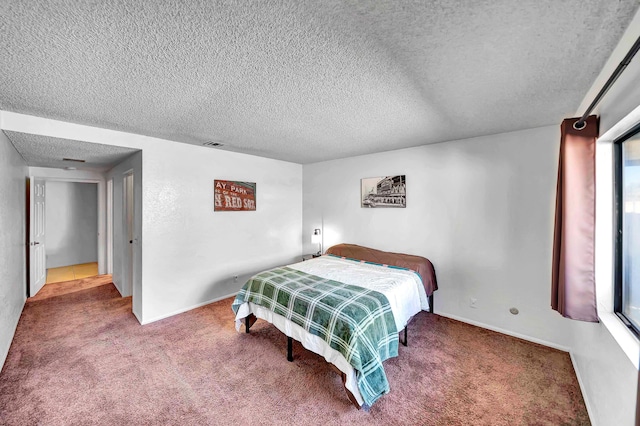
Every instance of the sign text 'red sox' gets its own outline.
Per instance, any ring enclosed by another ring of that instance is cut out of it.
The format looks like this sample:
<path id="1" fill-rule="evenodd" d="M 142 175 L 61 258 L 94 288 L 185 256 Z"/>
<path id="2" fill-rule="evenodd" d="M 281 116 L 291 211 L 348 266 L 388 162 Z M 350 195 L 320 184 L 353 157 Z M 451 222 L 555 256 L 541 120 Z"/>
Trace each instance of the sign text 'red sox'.
<path id="1" fill-rule="evenodd" d="M 214 211 L 256 211 L 256 183 L 248 182 L 241 182 L 221 180 L 214 180 Z"/>

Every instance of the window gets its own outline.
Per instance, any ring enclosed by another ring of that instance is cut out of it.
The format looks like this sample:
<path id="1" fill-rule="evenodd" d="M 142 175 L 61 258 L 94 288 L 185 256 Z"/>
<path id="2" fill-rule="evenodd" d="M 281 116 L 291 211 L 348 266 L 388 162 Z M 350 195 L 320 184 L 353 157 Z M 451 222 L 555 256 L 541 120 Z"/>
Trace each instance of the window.
<path id="1" fill-rule="evenodd" d="M 630 329 L 640 337 L 640 125 L 635 127 L 616 141 L 614 147 L 615 169 L 616 219 L 616 231 L 614 311 Z"/>

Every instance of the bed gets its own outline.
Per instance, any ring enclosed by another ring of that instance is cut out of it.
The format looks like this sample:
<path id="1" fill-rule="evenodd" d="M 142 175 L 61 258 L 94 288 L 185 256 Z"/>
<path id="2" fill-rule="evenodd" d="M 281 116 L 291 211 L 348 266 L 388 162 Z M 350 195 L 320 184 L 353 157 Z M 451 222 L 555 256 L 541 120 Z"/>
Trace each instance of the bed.
<path id="1" fill-rule="evenodd" d="M 259 318 L 271 323 L 288 337 L 287 360 L 292 361 L 292 339 L 299 341 L 305 348 L 322 356 L 338 370 L 349 398 L 356 407 L 367 409 L 380 397 L 390 391 L 382 362 L 398 355 L 399 335 L 404 330 L 403 344 L 407 345 L 407 325 L 414 316 L 421 311 L 433 312 L 433 293 L 437 288 L 435 271 L 430 261 L 423 257 L 382 251 L 351 244 L 339 244 L 328 249 L 325 255 L 302 262 L 268 270 L 255 275 L 243 286 L 232 304 L 235 314 L 236 329 L 240 331 L 243 324 L 248 334 L 251 325 Z"/>

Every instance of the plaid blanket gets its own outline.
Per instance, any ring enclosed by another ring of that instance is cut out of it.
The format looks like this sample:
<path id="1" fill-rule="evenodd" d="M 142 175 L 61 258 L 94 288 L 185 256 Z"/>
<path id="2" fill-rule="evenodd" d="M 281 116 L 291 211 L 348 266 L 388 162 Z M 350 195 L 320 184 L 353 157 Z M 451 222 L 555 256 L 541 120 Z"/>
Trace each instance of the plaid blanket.
<path id="1" fill-rule="evenodd" d="M 249 302 L 265 307 L 299 325 L 309 332 L 322 338 L 334 349 L 341 353 L 355 370 L 359 390 L 366 405 L 370 406 L 381 396 L 389 392 L 389 385 L 382 364 L 385 360 L 398 355 L 398 332 L 388 300 L 383 294 L 375 291 L 322 278 L 286 267 L 282 267 L 263 272 L 252 277 L 239 292 L 231 307 L 236 313 L 242 303 Z"/>

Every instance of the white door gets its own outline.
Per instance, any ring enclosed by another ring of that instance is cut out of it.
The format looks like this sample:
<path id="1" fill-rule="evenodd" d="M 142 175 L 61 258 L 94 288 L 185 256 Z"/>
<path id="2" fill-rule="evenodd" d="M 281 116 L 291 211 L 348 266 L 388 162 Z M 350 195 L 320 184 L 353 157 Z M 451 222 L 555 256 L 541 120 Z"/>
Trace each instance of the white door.
<path id="1" fill-rule="evenodd" d="M 30 217 L 29 226 L 30 231 L 29 254 L 30 270 L 29 297 L 36 295 L 46 282 L 45 239 L 45 180 L 30 177 L 30 195 L 29 211 Z"/>
<path id="2" fill-rule="evenodd" d="M 107 180 L 107 189 L 106 212 L 106 220 L 107 254 L 107 263 L 106 274 L 113 274 L 113 179 Z"/>
<path id="3" fill-rule="evenodd" d="M 125 238 L 124 263 L 124 285 L 123 287 L 125 296 L 132 295 L 134 268 L 134 226 L 134 176 L 131 172 L 125 175 L 123 182 L 123 193 L 124 221 L 123 225 L 125 233 Z"/>

